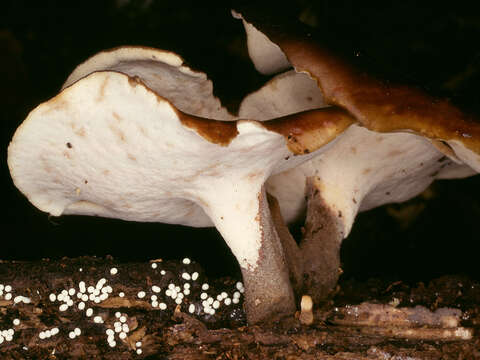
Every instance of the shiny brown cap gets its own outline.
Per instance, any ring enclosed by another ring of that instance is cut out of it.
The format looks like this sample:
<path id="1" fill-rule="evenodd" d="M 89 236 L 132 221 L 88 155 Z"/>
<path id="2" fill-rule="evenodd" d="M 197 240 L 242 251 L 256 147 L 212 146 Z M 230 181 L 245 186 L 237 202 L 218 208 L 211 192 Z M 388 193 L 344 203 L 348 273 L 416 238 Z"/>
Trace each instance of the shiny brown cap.
<path id="1" fill-rule="evenodd" d="M 391 83 L 367 73 L 317 39 L 313 40 L 309 30 L 299 23 L 269 16 L 248 8 L 237 9 L 245 21 L 267 36 L 269 40 L 277 45 L 297 72 L 306 72 L 317 81 L 327 103 L 338 106 L 348 111 L 361 124 L 371 130 L 381 132 L 404 131 L 412 131 L 434 140 L 457 141 L 475 153 L 480 154 L 480 124 L 478 119 L 461 111 L 447 100 L 434 98 L 418 88 Z"/>

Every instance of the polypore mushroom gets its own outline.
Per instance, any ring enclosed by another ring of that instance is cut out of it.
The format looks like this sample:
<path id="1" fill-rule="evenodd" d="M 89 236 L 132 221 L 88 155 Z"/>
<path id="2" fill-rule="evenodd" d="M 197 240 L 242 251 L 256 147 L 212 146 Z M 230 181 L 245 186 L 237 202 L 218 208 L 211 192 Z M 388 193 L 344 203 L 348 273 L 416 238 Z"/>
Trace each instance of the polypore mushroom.
<path id="1" fill-rule="evenodd" d="M 305 163 L 269 178 L 266 190 L 278 199 L 284 219 L 289 223 L 305 213 L 305 194 L 311 200 L 308 206 L 304 240 L 300 245 L 300 255 L 304 282 L 300 285 L 317 300 L 323 297 L 335 284 L 339 274 L 339 248 L 341 242 L 349 233 L 357 213 L 388 203 L 405 201 L 419 194 L 435 179 L 458 178 L 469 176 L 480 171 L 480 127 L 477 121 L 458 110 L 447 101 L 432 98 L 417 89 L 383 82 L 358 70 L 333 52 L 313 41 L 308 31 L 299 26 L 261 21 L 260 13 L 247 11 L 248 17 L 234 11 L 233 16 L 242 20 L 247 34 L 249 54 L 258 71 L 268 75 L 291 67 L 295 68 L 277 76 L 269 83 L 245 99 L 240 110 L 240 117 L 250 117 L 256 112 L 262 121 L 283 116 L 284 86 L 278 86 L 278 80 L 294 72 L 310 78 L 323 96 L 322 105 L 344 108 L 357 121 L 340 135 L 333 146 Z M 256 111 L 258 104 L 265 101 L 266 93 L 269 100 L 268 111 Z M 305 110 L 307 103 L 299 100 L 297 111 Z M 296 140 L 296 134 L 290 134 L 292 142 Z M 311 92 L 310 87 L 305 85 L 304 90 Z"/>
<path id="2" fill-rule="evenodd" d="M 418 109 L 410 111 L 402 126 L 385 127 L 390 119 L 380 107 L 378 118 L 373 111 L 361 116 L 333 98 L 325 85 L 344 78 L 323 78 L 322 57 L 314 52 L 307 67 L 297 67 L 289 52 L 270 42 L 270 60 L 277 53 L 284 57 L 281 61 L 274 61 L 276 70 L 292 63 L 296 70 L 279 75 L 243 101 L 238 118 L 226 111 L 212 93 L 212 85 L 205 75 L 183 65 L 183 60 L 171 52 L 139 47 L 125 47 L 99 53 L 77 67 L 67 80 L 60 94 L 33 110 L 16 132 L 8 149 L 8 163 L 14 183 L 36 207 L 53 215 L 77 214 L 113 217 L 128 220 L 173 223 L 194 226 L 216 226 L 240 264 L 246 289 L 246 307 L 249 322 L 257 322 L 278 313 L 292 313 L 295 308 L 292 280 L 296 291 L 303 289 L 316 300 L 336 281 L 339 242 L 347 235 L 357 211 L 389 201 L 400 201 L 417 194 L 437 176 L 454 176 L 469 166 L 478 171 L 478 127 L 472 126 L 469 130 L 470 138 L 449 136 L 464 125 L 457 116 L 450 125 L 420 119 Z M 307 214 L 306 237 L 298 249 L 283 223 L 282 214 L 290 221 L 303 212 L 306 185 L 310 194 Z M 269 207 L 265 187 L 279 200 L 279 206 L 272 197 Z M 390 103 L 384 96 L 382 105 L 397 106 L 395 96 Z M 415 93 L 415 101 L 428 97 Z M 354 82 L 349 82 L 348 91 L 354 91 Z M 434 103 L 435 109 L 442 109 L 443 103 Z M 346 64 L 338 73 L 350 71 Z M 395 194 L 385 200 L 387 190 Z M 254 62 L 261 64 L 263 56 L 259 56 Z M 445 152 L 449 158 L 441 162 Z"/>
<path id="3" fill-rule="evenodd" d="M 100 53 L 79 66 L 69 77 L 60 94 L 33 110 L 15 133 L 8 150 L 8 162 L 13 182 L 36 207 L 53 215 L 78 214 L 111 217 L 136 221 L 154 221 L 195 226 L 216 226 L 238 260 L 242 270 L 247 292 L 247 309 L 250 322 L 262 319 L 273 311 L 294 312 L 295 304 L 282 248 L 270 216 L 263 183 L 273 174 L 297 165 L 314 155 L 294 157 L 281 133 L 270 130 L 257 121 L 250 120 L 226 121 L 234 119 L 212 95 L 212 85 L 205 75 L 184 66 L 181 58 L 169 52 L 139 47 L 124 47 Z M 337 114 L 321 113 L 311 130 L 322 133 L 320 141 L 327 143 L 351 123 L 350 117 L 342 111 Z M 303 120 L 286 119 L 286 132 L 290 123 L 300 127 Z"/>

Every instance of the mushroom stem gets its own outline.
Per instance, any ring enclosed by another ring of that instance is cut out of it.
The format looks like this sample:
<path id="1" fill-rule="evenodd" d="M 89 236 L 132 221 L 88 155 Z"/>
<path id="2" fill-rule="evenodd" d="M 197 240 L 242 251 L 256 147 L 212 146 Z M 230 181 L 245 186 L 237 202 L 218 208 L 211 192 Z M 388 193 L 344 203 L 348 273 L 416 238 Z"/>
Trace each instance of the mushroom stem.
<path id="1" fill-rule="evenodd" d="M 277 233 L 279 237 L 284 250 L 285 258 L 289 271 L 290 281 L 294 291 L 297 296 L 300 294 L 303 289 L 303 266 L 302 255 L 296 242 L 285 223 L 282 215 L 278 201 L 274 196 L 267 194 L 271 216 Z"/>
<path id="2" fill-rule="evenodd" d="M 300 244 L 300 251 L 303 263 L 303 285 L 304 291 L 312 296 L 314 302 L 324 299 L 335 286 L 340 274 L 340 247 L 344 232 L 343 227 L 343 223 L 339 218 L 339 214 L 334 214 L 329 206 L 326 205 L 322 198 L 317 178 L 311 177 L 307 179 L 307 212 L 303 238 Z"/>
<path id="3" fill-rule="evenodd" d="M 289 271 L 283 247 L 270 213 L 265 189 L 262 185 L 257 192 L 241 193 L 241 199 L 234 199 L 236 192 L 234 191 L 226 195 L 231 197 L 220 206 L 207 210 L 213 221 L 239 262 L 246 291 L 245 296 L 245 305 L 249 324 L 271 320 L 273 316 L 279 316 L 294 313 L 296 308 L 292 287 L 289 277 Z"/>

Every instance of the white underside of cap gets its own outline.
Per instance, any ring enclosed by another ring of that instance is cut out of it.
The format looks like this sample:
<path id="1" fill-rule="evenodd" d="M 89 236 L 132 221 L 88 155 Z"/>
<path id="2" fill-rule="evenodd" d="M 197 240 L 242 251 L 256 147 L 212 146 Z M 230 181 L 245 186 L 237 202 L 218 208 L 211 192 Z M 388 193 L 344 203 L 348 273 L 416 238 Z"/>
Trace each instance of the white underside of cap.
<path id="1" fill-rule="evenodd" d="M 405 201 L 419 194 L 434 180 L 441 169 L 452 165 L 451 160 L 438 161 L 444 157 L 426 138 L 410 133 L 377 133 L 356 125 L 351 125 L 330 148 L 311 160 L 295 168 L 271 177 L 267 183 L 267 190 L 280 200 L 283 205 L 282 213 L 287 221 L 292 222 L 305 212 L 305 181 L 307 177 L 317 177 L 323 199 L 334 213 L 339 214 L 345 230 L 344 237 L 348 235 L 357 212 L 367 210 L 388 203 Z M 375 151 L 370 150 L 375 145 Z"/>
<path id="2" fill-rule="evenodd" d="M 259 226 L 259 196 L 263 183 L 278 166 L 287 166 L 285 158 L 291 154 L 285 145 L 283 136 L 269 131 L 253 121 L 240 121 L 237 126 L 238 134 L 227 147 L 208 142 L 193 130 L 182 125 L 171 105 L 138 82 L 133 82 L 125 75 L 114 72 L 97 72 L 77 82 L 54 98 L 33 110 L 15 134 L 8 151 L 8 162 L 14 183 L 36 207 L 53 215 L 70 214 L 96 215 L 135 221 L 150 221 L 198 226 L 216 225 L 243 267 L 255 268 L 263 230 Z"/>
<path id="3" fill-rule="evenodd" d="M 457 156 L 459 158 L 466 164 L 475 170 L 477 173 L 480 172 L 480 155 L 472 151 L 463 145 L 460 141 L 456 140 L 452 140 L 447 142 L 452 148 Z"/>
<path id="4" fill-rule="evenodd" d="M 247 36 L 247 43 L 249 55 L 255 67 L 260 73 L 268 75 L 280 72 L 291 67 L 291 65 L 280 47 L 274 43 L 264 34 L 255 28 L 254 26 L 243 19 L 242 15 L 232 10 L 233 17 L 242 20 Z"/>

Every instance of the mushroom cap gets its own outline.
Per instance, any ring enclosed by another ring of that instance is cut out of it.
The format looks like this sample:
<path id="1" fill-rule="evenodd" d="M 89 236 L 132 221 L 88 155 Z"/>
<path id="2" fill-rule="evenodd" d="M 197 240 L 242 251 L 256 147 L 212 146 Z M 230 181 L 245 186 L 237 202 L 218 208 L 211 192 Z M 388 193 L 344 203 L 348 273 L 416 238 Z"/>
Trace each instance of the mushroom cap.
<path id="1" fill-rule="evenodd" d="M 287 222 L 298 220 L 305 212 L 305 190 L 306 178 L 314 176 L 321 180 L 324 200 L 335 213 L 342 213 L 344 225 L 344 236 L 348 235 L 357 212 L 370 209 L 386 203 L 405 201 L 423 191 L 434 179 L 463 177 L 472 175 L 480 171 L 480 125 L 477 119 L 459 110 L 448 101 L 434 98 L 417 89 L 380 80 L 358 69 L 348 61 L 311 36 L 310 29 L 278 18 L 274 19 L 260 11 L 252 11 L 247 7 L 240 12 L 232 11 L 233 16 L 242 20 L 247 34 L 249 54 L 257 69 L 264 74 L 271 74 L 293 66 L 284 76 L 294 71 L 313 81 L 321 94 L 315 98 L 322 99 L 322 106 L 341 107 L 355 122 L 336 139 L 335 145 L 309 161 L 284 173 L 272 175 L 267 184 L 267 190 L 278 199 Z M 269 119 L 281 116 L 283 92 L 267 85 L 252 95 L 262 100 L 261 92 L 267 94 L 272 104 L 267 107 L 275 110 L 267 112 Z M 314 92 L 310 84 L 304 91 Z M 262 47 L 270 49 L 267 55 Z M 305 107 L 298 102 L 300 111 Z"/>
<path id="2" fill-rule="evenodd" d="M 317 83 L 326 104 L 337 106 L 346 110 L 363 126 L 377 132 L 411 131 L 430 139 L 444 141 L 455 151 L 460 159 L 478 172 L 480 161 L 480 124 L 477 118 L 460 110 L 447 100 L 431 97 L 419 89 L 409 86 L 400 85 L 381 80 L 362 71 L 317 39 L 312 39 L 312 34 L 304 27 L 297 23 L 287 22 L 283 19 L 274 19 L 270 17 L 265 21 L 266 15 L 258 11 L 245 10 L 245 13 L 233 12 L 233 16 L 242 20 L 248 36 L 254 37 L 261 36 L 276 45 L 276 51 L 261 57 L 262 51 L 256 47 L 257 41 L 248 41 L 249 53 L 257 68 L 269 69 L 264 73 L 273 73 L 277 71 L 276 67 L 267 67 L 273 58 L 286 59 L 296 72 L 309 74 Z"/>
<path id="3" fill-rule="evenodd" d="M 234 17 L 242 18 L 249 35 L 248 46 L 256 66 L 264 72 L 277 71 L 292 64 L 295 69 L 278 75 L 242 101 L 238 116 L 231 115 L 213 94 L 213 86 L 207 76 L 184 65 L 182 58 L 171 52 L 143 47 L 123 47 L 101 52 L 79 65 L 67 79 L 60 94 L 32 111 L 17 131 L 9 147 L 8 163 L 14 182 L 35 206 L 54 215 L 65 213 L 96 215 L 139 221 L 157 221 L 194 226 L 212 226 L 212 205 L 217 197 L 206 189 L 219 182 L 242 183 L 242 191 L 257 193 L 267 179 L 267 190 L 278 198 L 287 221 L 293 221 L 304 212 L 305 178 L 314 176 L 321 178 L 327 202 L 343 214 L 347 236 L 356 213 L 389 202 L 403 201 L 419 193 L 435 179 L 467 176 L 480 170 L 480 127 L 476 122 L 446 101 L 434 99 L 416 89 L 384 83 L 357 71 L 343 59 L 298 35 L 286 36 L 275 26 L 262 28 L 263 33 L 237 12 Z M 268 51 L 257 53 L 259 44 Z M 31 168 L 32 162 L 41 166 Z"/>
<path id="4" fill-rule="evenodd" d="M 70 214 L 96 215 L 138 221 L 156 221 L 194 226 L 210 226 L 211 222 L 198 205 L 203 203 L 201 192 L 207 190 L 209 179 L 224 175 L 245 176 L 272 162 L 265 154 L 270 154 L 275 158 L 287 156 L 289 152 L 283 145 L 282 136 L 270 132 L 252 122 L 231 123 L 235 137 L 229 143 L 228 149 L 203 138 L 194 130 L 182 123 L 197 120 L 177 110 L 174 106 L 138 81 L 122 73 L 100 71 L 83 78 L 64 90 L 54 98 L 33 110 L 16 132 L 9 147 L 8 165 L 15 184 L 36 207 L 53 215 Z M 258 151 L 259 160 L 252 153 Z M 285 149 L 280 154 L 275 148 Z"/>
<path id="5" fill-rule="evenodd" d="M 103 51 L 96 54 L 77 66 L 64 83 L 62 89 L 70 86 L 80 79 L 94 72 L 101 71 L 115 71 L 128 75 L 133 78 L 137 77 L 158 95 L 168 99 L 178 109 L 186 113 L 206 118 L 221 120 L 231 120 L 236 119 L 221 104 L 218 98 L 214 97 L 212 83 L 203 72 L 196 71 L 185 65 L 183 59 L 178 55 L 172 52 L 158 49 L 140 46 L 125 46 Z"/>
<path id="6" fill-rule="evenodd" d="M 35 108 L 17 130 L 8 148 L 8 163 L 14 184 L 38 208 L 53 215 L 70 214 L 94 215 L 134 221 L 151 221 L 196 226 L 217 226 L 243 267 L 256 267 L 263 231 L 259 211 L 267 217 L 269 212 L 258 208 L 266 206 L 262 194 L 263 184 L 270 175 L 295 166 L 324 150 L 322 146 L 330 142 L 351 123 L 350 117 L 341 110 L 332 118 L 331 111 L 313 110 L 300 114 L 298 123 L 295 116 L 264 122 L 246 119 L 234 121 L 213 95 L 211 82 L 205 75 L 187 68 L 171 53 L 153 49 L 126 47 L 100 53 L 86 61 L 70 76 L 61 92 L 55 97 Z M 307 153 L 302 150 L 303 142 L 309 142 L 313 136 L 318 146 Z M 304 127 L 295 143 L 286 138 L 296 129 Z M 291 156 L 298 152 L 301 156 Z"/>

